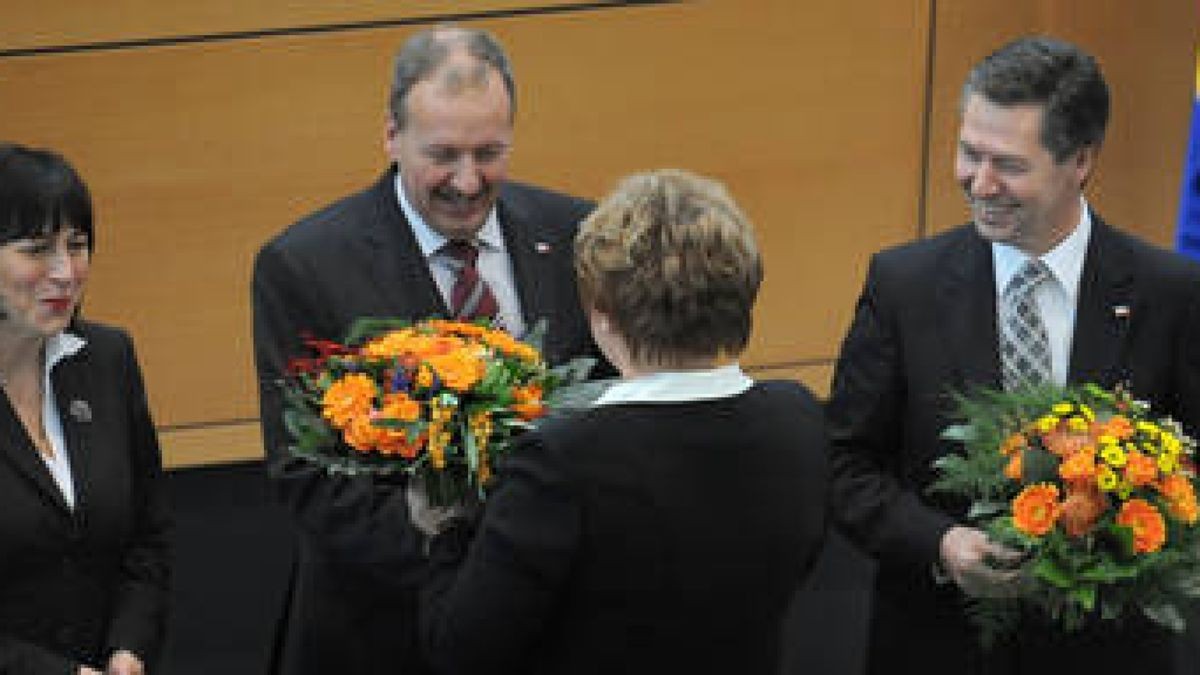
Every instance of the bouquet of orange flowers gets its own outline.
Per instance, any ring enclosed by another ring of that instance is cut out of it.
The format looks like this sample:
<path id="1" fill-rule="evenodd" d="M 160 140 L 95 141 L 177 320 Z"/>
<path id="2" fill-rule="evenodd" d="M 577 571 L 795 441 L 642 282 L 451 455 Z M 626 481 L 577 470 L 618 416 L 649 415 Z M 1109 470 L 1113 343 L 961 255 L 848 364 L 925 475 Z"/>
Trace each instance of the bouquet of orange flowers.
<path id="1" fill-rule="evenodd" d="M 1067 630 L 1075 630 L 1092 620 L 1116 620 L 1129 610 L 1140 611 L 1152 620 L 1176 630 L 1184 629 L 1182 606 L 1189 598 L 1200 597 L 1200 534 L 1194 456 L 1196 444 L 1173 419 L 1155 417 L 1148 404 L 1133 399 L 1127 392 L 1088 385 L 1071 388 L 1044 387 L 1009 393 L 989 391 L 957 399 L 964 423 L 947 429 L 943 437 L 964 443 L 965 453 L 945 456 L 934 462 L 938 477 L 930 490 L 970 500 L 969 519 L 999 542 L 1027 551 L 1027 583 L 1018 598 L 974 601 L 970 618 L 979 626 L 985 645 L 1016 628 L 1022 606 L 1034 608 Z"/>
<path id="2" fill-rule="evenodd" d="M 513 435 L 547 412 L 547 397 L 557 388 L 583 379 L 593 360 L 582 358 L 555 369 L 548 368 L 537 348 L 487 324 L 432 319 L 415 323 L 384 319 L 365 319 L 356 323 L 343 343 L 309 339 L 316 356 L 292 360 L 284 386 L 285 400 L 284 422 L 292 440 L 291 452 L 337 473 L 406 474 L 422 480 L 432 505 L 448 505 L 467 498 L 483 497 L 497 458 L 507 452 Z"/>

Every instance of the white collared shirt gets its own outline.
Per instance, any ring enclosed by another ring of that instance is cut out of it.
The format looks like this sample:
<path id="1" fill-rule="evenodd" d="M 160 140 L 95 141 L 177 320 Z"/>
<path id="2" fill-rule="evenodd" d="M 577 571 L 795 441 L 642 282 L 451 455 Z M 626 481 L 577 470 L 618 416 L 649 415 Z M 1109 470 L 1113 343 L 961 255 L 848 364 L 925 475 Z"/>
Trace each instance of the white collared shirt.
<path id="1" fill-rule="evenodd" d="M 753 380 L 746 375 L 737 363 L 709 369 L 688 371 L 665 371 L 618 381 L 610 387 L 594 402 L 595 406 L 629 403 L 679 403 L 711 400 L 731 397 L 746 392 L 753 384 Z"/>
<path id="2" fill-rule="evenodd" d="M 59 362 L 79 352 L 86 344 L 86 340 L 79 336 L 65 332 L 61 332 L 48 339 L 44 350 L 42 419 L 45 434 L 53 450 L 52 456 L 41 455 L 68 506 L 73 510 L 76 503 L 76 493 L 60 415 L 51 378 L 51 371 Z"/>
<path id="3" fill-rule="evenodd" d="M 1081 213 L 1079 225 L 1062 242 L 1040 257 L 1052 273 L 1052 278 L 1035 289 L 1034 296 L 1047 333 L 1051 354 L 1052 378 L 1056 385 L 1065 385 L 1067 381 L 1081 277 L 1092 226 L 1090 211 L 1086 202 L 1081 197 Z M 1027 254 L 1009 244 L 992 243 L 998 313 L 1003 289 L 1029 258 Z"/>
<path id="4" fill-rule="evenodd" d="M 503 327 L 516 336 L 522 336 L 526 329 L 511 263 L 497 215 L 497 209 L 493 207 L 478 234 L 475 243 L 479 251 L 476 267 L 480 275 L 486 282 L 497 302 L 498 310 L 497 319 Z M 410 203 L 404 191 L 401 175 L 397 170 L 395 181 L 395 189 L 400 206 L 410 226 L 437 286 L 448 307 L 456 276 L 455 262 L 440 250 L 449 240 L 430 226 Z"/>

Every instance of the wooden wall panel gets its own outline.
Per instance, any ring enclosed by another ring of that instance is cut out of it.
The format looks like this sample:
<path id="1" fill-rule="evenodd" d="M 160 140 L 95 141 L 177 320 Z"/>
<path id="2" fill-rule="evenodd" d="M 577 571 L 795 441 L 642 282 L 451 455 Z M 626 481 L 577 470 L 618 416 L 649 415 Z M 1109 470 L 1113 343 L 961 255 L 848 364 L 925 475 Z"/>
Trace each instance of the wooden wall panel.
<path id="1" fill-rule="evenodd" d="M 1116 117 L 1095 187 L 1096 202 L 1116 221 L 1170 229 L 1192 78 L 1190 33 L 1196 13 L 1188 0 L 1165 0 L 1140 9 L 1137 23 L 1122 15 L 1119 2 L 867 0 L 863 3 L 715 0 L 491 18 L 474 23 L 495 32 L 512 52 L 520 93 L 513 176 L 597 198 L 626 173 L 665 166 L 685 167 L 725 180 L 758 227 L 768 270 L 747 362 L 759 376 L 800 378 L 822 394 L 870 252 L 961 220 L 964 212 L 950 173 L 959 85 L 968 65 L 1006 38 L 1041 27 L 1081 41 L 1100 55 L 1116 90 Z M 382 138 L 389 64 L 397 46 L 416 26 L 381 27 L 16 56 L 0 54 L 0 99 L 5 102 L 2 137 L 58 149 L 76 163 L 94 190 L 99 216 L 97 257 L 85 312 L 129 327 L 137 340 L 169 463 L 175 465 L 259 456 L 247 289 L 252 257 L 259 244 L 305 213 L 373 180 L 385 166 Z M 0 49 L 395 18 L 379 2 L 157 3 L 123 0 L 82 11 L 56 0 L 18 16 L 13 0 L 0 0 Z M 452 5 L 433 1 L 402 3 L 405 16 L 428 16 Z M 512 8 L 517 2 L 451 3 L 460 11 Z M 934 78 L 926 80 L 931 46 Z"/>
<path id="2" fill-rule="evenodd" d="M 953 159 L 958 123 L 957 108 L 960 88 L 970 65 L 1007 41 L 1024 34 L 1049 34 L 1075 42 L 1097 56 L 1110 87 L 1113 101 L 1110 125 L 1096 175 L 1089 188 L 1089 199 L 1104 216 L 1117 225 L 1167 247 L 1173 244 L 1180 176 L 1186 145 L 1195 77 L 1196 3 L 1192 0 L 1162 0 L 1133 6 L 1121 0 L 1013 0 L 1005 2 L 939 2 L 936 6 L 936 59 L 934 68 L 927 220 L 930 230 L 947 229 L 967 217 L 963 199 L 953 179 Z"/>
<path id="3" fill-rule="evenodd" d="M 0 50 L 26 49 L 214 34 L 325 26 L 339 24 L 419 19 L 424 20 L 440 16 L 517 11 L 532 8 L 560 8 L 594 3 L 570 0 L 406 0 L 402 2 L 356 2 L 352 0 L 207 0 L 200 2 L 163 2 L 159 0 L 109 0 L 87 3 L 86 10 L 75 0 L 39 0 L 36 12 L 26 0 L 0 0 Z"/>

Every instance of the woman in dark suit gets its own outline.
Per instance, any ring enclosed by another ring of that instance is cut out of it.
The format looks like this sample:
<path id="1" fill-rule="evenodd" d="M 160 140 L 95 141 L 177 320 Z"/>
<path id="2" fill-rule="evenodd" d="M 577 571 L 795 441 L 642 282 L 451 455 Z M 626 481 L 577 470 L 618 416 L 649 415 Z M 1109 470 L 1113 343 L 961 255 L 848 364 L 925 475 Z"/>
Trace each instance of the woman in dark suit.
<path id="1" fill-rule="evenodd" d="M 623 377 L 590 408 L 577 415 L 560 417 L 523 436 L 501 474 L 472 538 L 459 519 L 431 540 L 431 574 L 422 596 L 422 642 L 432 666 L 447 674 L 498 673 L 775 673 L 779 665 L 781 620 L 792 595 L 816 559 L 825 528 L 826 456 L 821 410 L 809 392 L 796 382 L 753 382 L 736 364 L 750 334 L 752 306 L 763 274 L 751 226 L 723 188 L 711 180 L 670 170 L 629 177 L 584 221 L 577 239 L 576 270 L 595 339 Z M 430 531 L 438 520 L 416 508 L 413 521 Z"/>
<path id="2" fill-rule="evenodd" d="M 168 584 L 168 555 L 159 450 L 131 341 L 125 332 L 76 319 L 94 242 L 91 203 L 86 187 L 65 160 L 51 152 L 0 143 L 0 607 L 0 673 L 7 675 L 142 674 L 153 660 L 161 641 Z"/>

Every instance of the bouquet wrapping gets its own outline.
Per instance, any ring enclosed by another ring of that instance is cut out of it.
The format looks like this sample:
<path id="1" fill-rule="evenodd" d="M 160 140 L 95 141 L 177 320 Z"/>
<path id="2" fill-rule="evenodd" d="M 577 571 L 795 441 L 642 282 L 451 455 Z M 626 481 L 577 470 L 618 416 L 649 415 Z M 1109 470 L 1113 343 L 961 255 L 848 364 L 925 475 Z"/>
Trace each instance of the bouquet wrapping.
<path id="1" fill-rule="evenodd" d="M 583 379 L 594 361 L 582 358 L 554 369 L 548 367 L 536 345 L 542 332 L 539 326 L 527 343 L 489 324 L 432 319 L 416 322 L 387 319 L 364 319 L 356 322 L 343 342 L 307 339 L 314 356 L 292 360 L 284 384 L 284 422 L 291 439 L 290 452 L 335 474 L 403 474 L 420 480 L 435 507 L 484 497 L 497 460 L 509 450 L 513 436 L 547 413 L 549 396 L 560 388 Z"/>
<path id="2" fill-rule="evenodd" d="M 972 600 L 968 610 L 986 647 L 1015 630 L 1022 612 L 1037 612 L 1065 631 L 1077 630 L 1091 621 L 1115 621 L 1134 610 L 1177 631 L 1184 629 L 1184 603 L 1200 594 L 1200 542 L 1194 457 L 1196 444 L 1176 421 L 1155 415 L 1149 406 L 1123 391 L 1085 385 L 1071 388 L 1039 387 L 1013 392 L 982 391 L 955 399 L 963 423 L 948 428 L 942 436 L 962 443 L 964 452 L 940 457 L 934 465 L 937 478 L 929 491 L 967 499 L 970 504 L 968 519 L 995 540 L 1026 552 L 1025 581 L 1016 598 Z"/>

